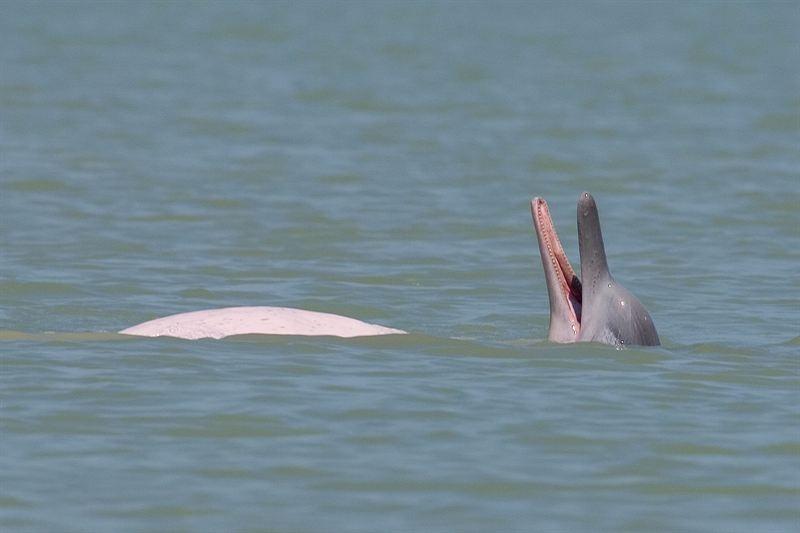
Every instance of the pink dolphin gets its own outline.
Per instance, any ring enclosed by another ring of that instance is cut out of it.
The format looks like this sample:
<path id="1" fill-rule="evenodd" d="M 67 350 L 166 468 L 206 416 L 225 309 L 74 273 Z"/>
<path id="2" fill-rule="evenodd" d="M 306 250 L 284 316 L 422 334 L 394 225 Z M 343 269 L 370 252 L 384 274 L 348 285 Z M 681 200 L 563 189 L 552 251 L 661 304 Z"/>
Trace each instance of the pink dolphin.
<path id="1" fill-rule="evenodd" d="M 164 336 L 191 339 L 210 338 L 219 339 L 234 335 L 254 334 L 353 337 L 395 334 L 405 334 L 405 331 L 368 323 L 340 315 L 291 308 L 275 307 L 231 307 L 190 312 L 173 315 L 145 322 L 120 331 L 121 334 L 152 337 Z"/>

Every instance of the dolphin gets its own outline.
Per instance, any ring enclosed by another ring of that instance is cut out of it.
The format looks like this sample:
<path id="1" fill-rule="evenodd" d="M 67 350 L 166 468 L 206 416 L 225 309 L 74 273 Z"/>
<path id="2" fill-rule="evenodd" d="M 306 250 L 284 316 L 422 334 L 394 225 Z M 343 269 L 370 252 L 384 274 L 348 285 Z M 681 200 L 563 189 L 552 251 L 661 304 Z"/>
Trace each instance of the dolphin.
<path id="1" fill-rule="evenodd" d="M 589 192 L 583 192 L 578 199 L 577 210 L 577 220 L 581 275 L 583 282 L 575 273 L 557 235 L 546 201 L 538 196 L 531 201 L 533 222 L 538 241 L 549 299 L 550 308 L 549 341 L 561 343 L 586 342 L 598 342 L 617 346 L 634 345 L 654 346 L 661 344 L 654 323 L 648 312 L 638 299 L 615 280 L 609 271 L 596 202 Z"/>
<path id="2" fill-rule="evenodd" d="M 578 200 L 578 232 L 583 284 L 575 273 L 562 247 L 544 199 L 536 197 L 530 203 L 544 270 L 550 305 L 549 341 L 563 343 L 595 341 L 615 345 L 658 345 L 660 341 L 651 317 L 640 301 L 614 280 L 609 271 L 601 231 L 597 207 L 591 195 L 585 191 Z M 118 332 L 126 335 L 156 337 L 165 336 L 189 339 L 211 338 L 218 339 L 234 335 L 252 334 L 349 337 L 400 334 L 408 332 L 338 315 L 291 308 L 262 306 L 258 307 L 234 307 L 187 312 L 147 321 Z"/>
<path id="3" fill-rule="evenodd" d="M 253 306 L 255 307 L 233 307 L 204 310 L 182 313 L 152 320 L 119 331 L 120 334 L 151 337 L 165 336 L 186 339 L 195 339 L 208 338 L 219 339 L 229 336 L 251 334 L 352 337 L 371 336 L 394 334 L 405 334 L 405 331 L 368 323 L 345 316 L 285 307 Z"/>

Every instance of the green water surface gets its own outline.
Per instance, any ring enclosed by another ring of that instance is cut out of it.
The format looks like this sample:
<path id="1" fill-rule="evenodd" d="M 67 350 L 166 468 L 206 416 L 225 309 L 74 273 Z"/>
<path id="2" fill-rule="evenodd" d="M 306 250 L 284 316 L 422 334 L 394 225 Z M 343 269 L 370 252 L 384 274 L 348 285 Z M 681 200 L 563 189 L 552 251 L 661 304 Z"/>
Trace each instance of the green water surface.
<path id="1" fill-rule="evenodd" d="M 800 31 L 800 9 L 795 2 L 572 3 L 376 2 L 8 2 L 0 3 L 0 530 L 17 532 L 194 531 L 366 532 L 611 531 L 789 532 L 800 528 Z M 621 350 L 594 344 L 560 346 L 547 343 L 548 301 L 527 202 L 538 194 L 548 200 L 564 246 L 578 267 L 574 204 L 583 189 L 596 195 L 612 272 L 648 307 L 664 346 Z M 179 312 L 237 305 L 277 305 L 332 312 L 407 330 L 411 335 L 361 339 L 250 336 L 222 341 L 127 338 L 113 332 L 142 321 Z"/>

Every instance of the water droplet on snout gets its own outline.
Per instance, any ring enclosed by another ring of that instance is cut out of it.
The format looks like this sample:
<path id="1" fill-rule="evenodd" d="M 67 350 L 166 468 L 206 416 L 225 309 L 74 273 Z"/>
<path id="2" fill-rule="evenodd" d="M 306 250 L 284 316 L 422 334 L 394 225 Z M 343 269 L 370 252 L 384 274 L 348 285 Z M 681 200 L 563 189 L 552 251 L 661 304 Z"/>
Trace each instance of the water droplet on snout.
<path id="1" fill-rule="evenodd" d="M 612 284 L 610 283 L 608 283 L 608 287 L 611 288 L 612 286 Z"/>

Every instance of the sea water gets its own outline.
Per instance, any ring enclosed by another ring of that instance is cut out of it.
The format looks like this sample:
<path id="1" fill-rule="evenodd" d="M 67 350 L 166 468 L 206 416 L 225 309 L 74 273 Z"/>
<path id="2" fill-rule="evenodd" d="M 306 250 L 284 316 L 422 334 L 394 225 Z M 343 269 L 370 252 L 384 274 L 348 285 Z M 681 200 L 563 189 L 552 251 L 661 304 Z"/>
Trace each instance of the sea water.
<path id="1" fill-rule="evenodd" d="M 280 531 L 315 532 L 432 531 L 796 531 L 800 525 L 800 149 L 800 11 L 795 3 L 426 3 L 5 2 L 0 15 L 0 527 L 4 531 Z M 548 199 L 564 247 L 578 269 L 574 205 L 584 189 L 598 200 L 611 272 L 649 308 L 664 345 L 620 350 L 598 344 L 556 345 L 547 342 L 548 300 L 528 208 L 533 195 Z M 410 335 L 355 339 L 250 336 L 220 341 L 130 338 L 114 333 L 135 323 L 179 312 L 237 305 L 279 305 L 336 313 L 406 330 Z"/>

